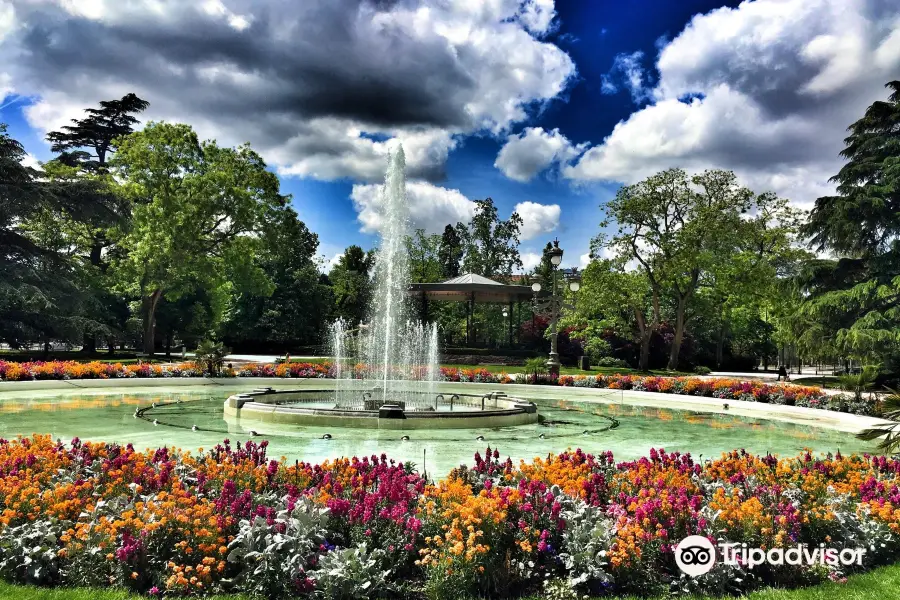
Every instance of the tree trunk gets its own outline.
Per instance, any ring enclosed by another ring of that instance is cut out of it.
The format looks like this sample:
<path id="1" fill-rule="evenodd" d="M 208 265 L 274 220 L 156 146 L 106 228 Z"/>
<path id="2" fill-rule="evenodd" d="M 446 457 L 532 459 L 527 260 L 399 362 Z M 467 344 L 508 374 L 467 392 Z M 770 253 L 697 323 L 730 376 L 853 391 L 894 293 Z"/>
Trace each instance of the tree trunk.
<path id="1" fill-rule="evenodd" d="M 110 355 L 114 355 L 115 353 L 115 340 L 113 337 L 109 337 L 108 340 L 108 354 Z"/>
<path id="2" fill-rule="evenodd" d="M 97 339 L 93 333 L 85 332 L 83 335 L 83 343 L 82 352 L 92 354 L 96 352 L 97 346 Z"/>
<path id="3" fill-rule="evenodd" d="M 652 330 L 646 326 L 644 315 L 639 310 L 635 310 L 635 315 L 638 326 L 640 337 L 640 351 L 638 367 L 640 371 L 647 371 L 649 364 L 650 346 L 652 334 Z"/>
<path id="4" fill-rule="evenodd" d="M 668 370 L 677 370 L 679 360 L 679 356 L 684 332 L 685 310 L 686 298 L 681 298 L 678 302 L 678 306 L 676 312 L 676 319 L 674 337 L 671 347 L 669 361 L 667 367 Z"/>
<path id="5" fill-rule="evenodd" d="M 149 356 L 153 355 L 155 348 L 155 311 L 157 307 L 159 299 L 162 294 L 162 290 L 157 289 L 143 299 L 144 317 L 143 351 Z"/>
<path id="6" fill-rule="evenodd" d="M 725 329 L 724 322 L 719 328 L 716 349 L 716 367 L 719 371 L 721 369 L 722 365 L 724 350 Z"/>
<path id="7" fill-rule="evenodd" d="M 166 334 L 165 350 L 165 354 L 166 358 L 171 358 L 171 351 L 172 337 L 173 337 L 171 329 Z"/>

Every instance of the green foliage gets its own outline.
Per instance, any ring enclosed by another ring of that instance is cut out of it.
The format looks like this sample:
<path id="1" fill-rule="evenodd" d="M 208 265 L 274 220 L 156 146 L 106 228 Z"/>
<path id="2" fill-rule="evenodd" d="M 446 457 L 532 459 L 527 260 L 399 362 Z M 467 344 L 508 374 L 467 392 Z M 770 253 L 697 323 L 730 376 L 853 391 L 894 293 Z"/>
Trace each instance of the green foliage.
<path id="1" fill-rule="evenodd" d="M 712 371 L 709 367 L 701 365 L 694 368 L 694 373 L 698 375 L 710 375 Z"/>
<path id="2" fill-rule="evenodd" d="M 900 116 L 900 81 L 891 81 L 886 86 L 891 92 L 887 101 L 877 101 L 868 108 L 863 117 L 850 126 L 845 149 L 840 153 L 847 161 L 833 180 L 837 185 L 838 195 L 819 198 L 804 229 L 817 249 L 832 251 L 839 259 L 813 261 L 797 280 L 804 297 L 801 315 L 821 324 L 820 336 L 845 356 L 860 358 L 874 357 L 883 362 L 897 357 L 900 352 L 900 130 L 896 127 Z"/>
<path id="3" fill-rule="evenodd" d="M 586 325 L 581 334 L 587 344 L 596 343 L 590 340 L 598 338 L 605 330 L 611 330 L 627 339 L 635 338 L 640 347 L 639 369 L 648 369 L 651 337 L 660 323 L 660 312 L 659 297 L 644 271 L 627 271 L 622 261 L 602 260 L 593 260 L 582 273 L 581 286 L 578 294 L 575 314 L 564 321 L 564 325 Z M 591 357 L 592 364 L 598 364 L 601 356 Z"/>
<path id="4" fill-rule="evenodd" d="M 441 281 L 443 277 L 444 265 L 442 265 L 440 253 L 442 237 L 437 235 L 426 235 L 425 229 L 416 229 L 414 235 L 407 237 L 406 244 L 408 255 L 410 274 L 410 282 L 415 283 L 433 283 Z"/>
<path id="5" fill-rule="evenodd" d="M 100 108 L 90 108 L 85 110 L 88 116 L 82 119 L 72 119 L 72 125 L 64 126 L 58 131 L 50 132 L 46 139 L 52 143 L 51 150 L 62 154 L 57 160 L 63 164 L 78 167 L 88 172 L 105 172 L 108 154 L 115 150 L 116 140 L 130 134 L 139 120 L 133 114 L 143 112 L 149 106 L 149 102 L 141 99 L 131 92 L 118 100 L 100 101 Z M 86 153 L 85 148 L 93 150 L 93 154 Z"/>
<path id="6" fill-rule="evenodd" d="M 840 386 L 842 390 L 852 392 L 857 402 L 861 401 L 864 392 L 869 391 L 874 387 L 878 374 L 878 368 L 875 366 L 867 365 L 858 373 L 843 375 L 839 377 Z"/>
<path id="7" fill-rule="evenodd" d="M 257 351 L 317 344 L 333 309 L 332 290 L 320 273 L 315 258 L 319 243 L 317 235 L 309 230 L 292 209 L 287 208 L 274 213 L 252 254 L 252 265 L 260 269 L 273 284 L 274 291 L 270 294 L 251 290 L 238 293 L 220 329 L 224 338 L 232 345 L 244 346 Z"/>
<path id="8" fill-rule="evenodd" d="M 207 339 L 201 342 L 195 351 L 196 361 L 203 366 L 205 372 L 212 376 L 218 375 L 223 367 L 224 359 L 230 352 L 221 342 Z"/>
<path id="9" fill-rule="evenodd" d="M 460 275 L 460 267 L 463 255 L 463 250 L 462 241 L 457 231 L 452 225 L 448 224 L 445 228 L 440 240 L 438 252 L 438 258 L 441 268 L 441 274 L 443 279 L 448 279 L 456 277 Z"/>
<path id="10" fill-rule="evenodd" d="M 599 335 L 583 334 L 582 342 L 585 354 L 589 359 L 591 364 L 597 365 L 602 359 L 610 357 L 612 352 L 612 348 L 608 341 Z"/>
<path id="11" fill-rule="evenodd" d="M 348 247 L 328 276 L 333 289 L 335 317 L 341 318 L 354 327 L 365 320 L 368 304 L 372 291 L 371 272 L 374 267 L 375 257 L 373 252 L 364 252 L 361 247 L 354 245 Z"/>
<path id="12" fill-rule="evenodd" d="M 43 177 L 37 170 L 22 164 L 25 154 L 23 147 L 6 133 L 5 125 L 0 124 L 0 338 L 15 347 L 31 341 L 76 340 L 84 328 L 93 325 L 88 312 L 91 299 L 84 285 L 89 278 L 82 265 L 71 259 L 68 249 L 48 226 L 41 235 L 36 233 L 33 223 L 49 214 L 64 215 L 67 220 L 83 224 L 109 222 L 114 216 L 109 196 L 97 192 L 97 181 L 76 181 Z"/>
<path id="13" fill-rule="evenodd" d="M 246 145 L 235 148 L 221 148 L 213 142 L 200 142 L 189 125 L 152 123 L 120 141 L 118 152 L 111 163 L 122 182 L 122 193 L 134 203 L 132 222 L 121 243 L 125 255 L 116 260 L 114 267 L 121 292 L 141 298 L 144 349 L 148 354 L 154 351 L 156 310 L 163 295 L 172 301 L 199 287 L 225 295 L 237 289 L 267 294 L 272 293 L 272 283 L 252 258 L 259 239 L 250 235 L 262 232 L 272 215 L 284 206 L 287 199 L 280 195 L 278 180 L 256 153 Z"/>
<path id="14" fill-rule="evenodd" d="M 388 580 L 391 570 L 384 568 L 386 557 L 384 550 L 377 548 L 369 550 L 364 543 L 354 547 L 335 550 L 323 556 L 317 569 L 314 574 L 317 584 L 316 596 L 329 600 L 365 600 L 378 597 L 390 591 L 390 585 Z"/>
<path id="15" fill-rule="evenodd" d="M 857 435 L 858 438 L 867 441 L 880 440 L 879 447 L 885 454 L 894 454 L 900 451 L 900 391 L 889 389 L 889 393 L 881 399 L 881 412 L 879 416 L 895 423 L 867 429 Z"/>
<path id="16" fill-rule="evenodd" d="M 697 313 L 698 295 L 711 295 L 711 302 L 720 307 L 720 321 L 728 318 L 729 301 L 741 302 L 748 294 L 767 289 L 766 282 L 774 281 L 780 264 L 789 263 L 795 254 L 792 244 L 799 222 L 797 213 L 788 206 L 787 201 L 768 193 L 756 194 L 738 184 L 735 174 L 729 171 L 711 170 L 690 177 L 681 169 L 669 169 L 633 185 L 621 188 L 614 199 L 605 205 L 606 225 L 613 220 L 619 227 L 612 237 L 600 236 L 593 241 L 595 250 L 604 249 L 613 253 L 616 265 L 635 263 L 651 290 L 655 325 L 659 324 L 659 303 L 671 304 L 671 321 L 674 326 L 674 338 L 671 345 L 668 368 L 676 369 L 686 328 Z"/>
<path id="17" fill-rule="evenodd" d="M 463 250 L 462 269 L 463 273 L 472 273 L 491 278 L 509 279 L 515 269 L 523 267 L 518 249 L 519 235 L 522 219 L 515 211 L 507 220 L 501 220 L 492 199 L 488 198 L 484 200 L 476 200 L 475 214 L 468 225 L 457 223 L 456 232 L 461 242 Z"/>
<path id="18" fill-rule="evenodd" d="M 536 358 L 531 358 L 525 361 L 524 372 L 527 376 L 533 376 L 535 381 L 538 379 L 538 376 L 548 373 L 548 369 L 546 364 L 547 359 L 543 357 L 534 357 Z"/>

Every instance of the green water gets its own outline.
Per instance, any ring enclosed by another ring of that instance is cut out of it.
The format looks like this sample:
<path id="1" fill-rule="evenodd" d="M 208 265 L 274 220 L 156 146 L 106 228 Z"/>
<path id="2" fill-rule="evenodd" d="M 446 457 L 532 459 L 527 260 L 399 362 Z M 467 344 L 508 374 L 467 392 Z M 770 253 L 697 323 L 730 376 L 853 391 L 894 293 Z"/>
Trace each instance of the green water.
<path id="1" fill-rule="evenodd" d="M 778 422 L 669 409 L 537 400 L 544 424 L 484 430 L 384 431 L 342 428 L 299 427 L 224 418 L 223 403 L 229 394 L 249 388 L 245 386 L 138 388 L 123 390 L 87 390 L 5 393 L 0 399 L 0 436 L 7 438 L 44 432 L 67 441 L 76 436 L 86 440 L 131 443 L 139 450 L 167 445 L 187 449 L 210 448 L 228 437 L 233 441 L 249 439 L 251 429 L 258 432 L 257 440 L 269 440 L 269 456 L 313 462 L 335 457 L 386 453 L 390 458 L 424 464 L 430 474 L 439 477 L 461 463 L 470 463 L 473 453 L 489 445 L 518 461 L 577 447 L 592 453 L 610 449 L 618 460 L 630 459 L 645 455 L 651 447 L 713 457 L 729 449 L 742 448 L 752 452 L 794 455 L 807 448 L 820 452 L 859 452 L 873 449 L 850 434 Z M 158 407 L 147 414 L 150 421 L 133 417 L 136 407 L 183 400 L 179 405 Z M 610 418 L 616 419 L 620 425 L 610 430 Z"/>

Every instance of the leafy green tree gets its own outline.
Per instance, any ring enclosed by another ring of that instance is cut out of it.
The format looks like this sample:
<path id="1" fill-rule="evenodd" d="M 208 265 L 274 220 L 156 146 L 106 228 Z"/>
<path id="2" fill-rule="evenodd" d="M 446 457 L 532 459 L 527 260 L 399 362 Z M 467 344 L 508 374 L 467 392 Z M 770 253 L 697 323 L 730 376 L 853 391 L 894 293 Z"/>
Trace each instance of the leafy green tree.
<path id="1" fill-rule="evenodd" d="M 274 292 L 270 295 L 246 292 L 238 295 L 230 314 L 222 326 L 222 338 L 233 347 L 248 347 L 255 350 L 276 347 L 287 350 L 297 346 L 313 345 L 320 341 L 333 305 L 332 290 L 322 279 L 315 258 L 319 243 L 318 236 L 309 230 L 292 209 L 286 208 L 273 219 L 260 239 L 260 246 L 253 260 L 274 284 Z"/>
<path id="2" fill-rule="evenodd" d="M 464 273 L 472 273 L 492 278 L 509 279 L 516 269 L 521 269 L 522 263 L 518 248 L 519 244 L 519 233 L 522 222 L 521 217 L 514 211 L 507 220 L 501 220 L 492 199 L 488 198 L 484 200 L 476 200 L 476 213 L 468 225 L 458 223 L 455 230 L 461 241 L 463 250 L 462 269 Z"/>
<path id="3" fill-rule="evenodd" d="M 374 266 L 374 252 L 365 253 L 362 248 L 356 245 L 352 245 L 346 249 L 336 265 L 332 269 L 328 277 L 332 286 L 335 305 L 335 316 L 343 319 L 354 326 L 366 320 L 369 301 L 372 291 L 371 273 Z"/>
<path id="4" fill-rule="evenodd" d="M 583 272 L 573 323 L 586 323 L 591 328 L 597 330 L 610 329 L 627 338 L 636 338 L 640 348 L 638 367 L 642 370 L 648 370 L 652 337 L 660 322 L 660 306 L 659 299 L 645 272 L 639 270 L 627 271 L 623 264 L 608 260 L 593 260 Z"/>
<path id="5" fill-rule="evenodd" d="M 441 268 L 441 275 L 443 279 L 450 279 L 460 275 L 460 267 L 463 255 L 463 250 L 462 241 L 457 231 L 452 225 L 448 224 L 445 228 L 441 238 L 438 253 L 438 258 Z"/>
<path id="6" fill-rule="evenodd" d="M 151 355 L 155 347 L 155 314 L 163 295 L 172 301 L 200 285 L 208 289 L 272 291 L 272 283 L 252 258 L 269 217 L 287 203 L 280 193 L 277 176 L 266 170 L 265 162 L 247 145 L 225 149 L 210 141 L 201 143 L 189 125 L 150 122 L 146 128 L 119 141 L 118 150 L 111 164 L 122 183 L 122 192 L 134 205 L 132 221 L 121 242 L 125 254 L 115 262 L 116 275 L 123 291 L 140 298 L 144 351 Z"/>
<path id="7" fill-rule="evenodd" d="M 824 324 L 822 333 L 831 344 L 846 356 L 874 359 L 887 362 L 896 361 L 900 347 L 900 127 L 900 81 L 891 81 L 886 86 L 891 92 L 887 101 L 877 101 L 868 108 L 863 117 L 850 126 L 845 149 L 840 153 L 847 161 L 832 180 L 837 184 L 837 195 L 818 198 L 804 231 L 816 249 L 833 253 L 836 259 L 811 261 L 799 281 L 804 295 L 803 314 Z"/>
<path id="8" fill-rule="evenodd" d="M 441 281 L 444 271 L 440 256 L 442 236 L 436 235 L 427 235 L 424 229 L 415 229 L 414 235 L 407 237 L 406 244 L 409 260 L 410 278 L 413 283 L 433 283 Z"/>
<path id="9" fill-rule="evenodd" d="M 603 207 L 606 214 L 603 228 L 615 221 L 619 231 L 611 237 L 599 236 L 595 241 L 594 246 L 610 249 L 619 263 L 636 262 L 658 299 L 671 302 L 674 333 L 668 364 L 668 369 L 677 370 L 682 343 L 698 290 L 704 285 L 717 286 L 709 281 L 724 275 L 724 268 L 742 254 L 769 257 L 770 248 L 762 232 L 770 221 L 777 224 L 779 245 L 787 234 L 794 215 L 785 202 L 771 194 L 754 195 L 749 189 L 739 186 L 735 174 L 728 171 L 712 170 L 690 177 L 681 169 L 668 169 L 636 184 L 621 188 L 614 199 Z M 748 214 L 762 215 L 755 219 L 744 218 Z M 753 248 L 748 239 L 758 242 L 759 248 Z"/>

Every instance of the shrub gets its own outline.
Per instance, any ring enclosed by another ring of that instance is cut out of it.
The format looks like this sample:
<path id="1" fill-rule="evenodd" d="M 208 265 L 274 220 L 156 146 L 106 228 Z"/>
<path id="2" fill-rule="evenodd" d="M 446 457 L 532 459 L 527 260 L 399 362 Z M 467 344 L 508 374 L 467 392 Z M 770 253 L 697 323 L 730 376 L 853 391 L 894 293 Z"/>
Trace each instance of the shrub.
<path id="1" fill-rule="evenodd" d="M 334 551 L 325 554 L 313 576 L 316 582 L 316 595 L 327 600 L 363 600 L 380 597 L 390 589 L 389 578 L 391 572 L 390 568 L 385 569 L 386 556 L 383 550 L 377 549 L 369 550 L 365 543 L 353 547 Z"/>
<path id="2" fill-rule="evenodd" d="M 224 363 L 224 359 L 230 352 L 222 343 L 211 340 L 204 340 L 198 346 L 195 352 L 197 362 L 204 367 L 205 371 L 209 374 L 215 376 L 219 375 Z"/>
<path id="3" fill-rule="evenodd" d="M 307 498 L 286 498 L 279 503 L 277 514 L 267 517 L 259 515 L 240 521 L 237 534 L 228 547 L 227 562 L 243 566 L 237 580 L 241 590 L 264 597 L 291 597 L 297 594 L 310 591 L 315 584 L 306 571 L 317 563 L 317 555 L 327 534 L 325 527 L 328 512 L 326 508 L 315 504 Z"/>
<path id="4" fill-rule="evenodd" d="M 628 368 L 628 363 L 621 359 L 616 358 L 609 356 L 600 357 L 595 363 L 592 359 L 592 363 L 599 367 L 610 368 Z"/>
<path id="5" fill-rule="evenodd" d="M 49 585 L 57 582 L 59 575 L 59 554 L 60 526 L 48 519 L 40 519 L 17 526 L 4 528 L 0 534 L 0 576 L 6 579 L 22 583 L 38 585 Z"/>
<path id="6" fill-rule="evenodd" d="M 702 365 L 699 365 L 694 368 L 693 372 L 698 375 L 705 376 L 710 375 L 712 371 L 710 368 Z"/>

